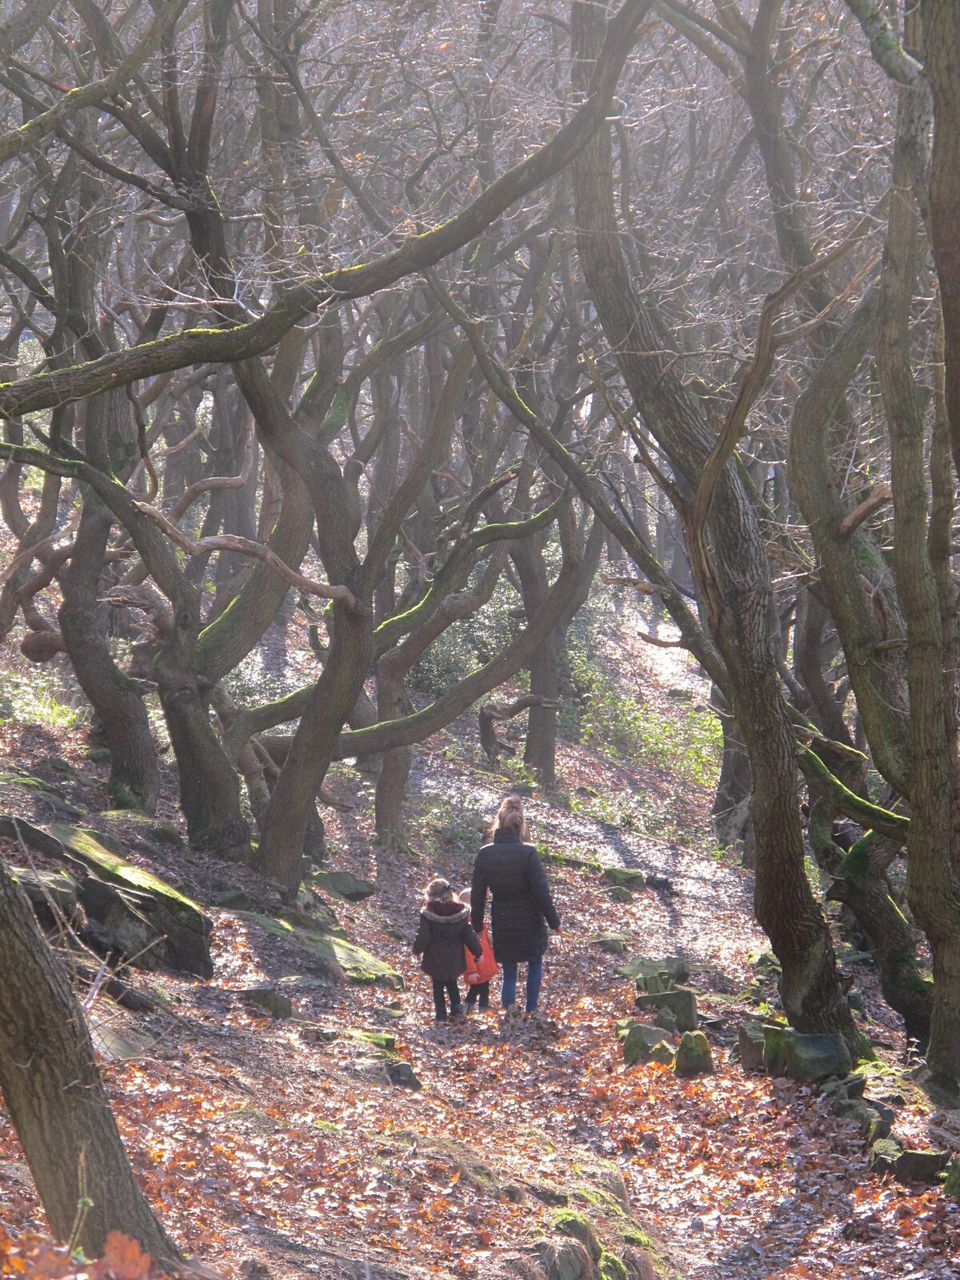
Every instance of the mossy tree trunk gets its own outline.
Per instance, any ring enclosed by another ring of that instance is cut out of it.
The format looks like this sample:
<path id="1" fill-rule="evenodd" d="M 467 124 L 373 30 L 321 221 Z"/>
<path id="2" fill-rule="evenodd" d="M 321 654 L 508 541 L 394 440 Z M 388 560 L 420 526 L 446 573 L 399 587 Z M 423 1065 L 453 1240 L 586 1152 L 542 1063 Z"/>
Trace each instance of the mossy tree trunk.
<path id="1" fill-rule="evenodd" d="M 96 1062 L 93 1045 L 82 1012 L 63 971 L 40 934 L 30 904 L 8 874 L 0 858 L 0 1085 L 55 1239 L 81 1247 L 88 1258 L 100 1257 L 108 1233 L 115 1229 L 135 1238 L 154 1259 L 176 1261 L 180 1255 L 146 1202 L 127 1159 Z"/>

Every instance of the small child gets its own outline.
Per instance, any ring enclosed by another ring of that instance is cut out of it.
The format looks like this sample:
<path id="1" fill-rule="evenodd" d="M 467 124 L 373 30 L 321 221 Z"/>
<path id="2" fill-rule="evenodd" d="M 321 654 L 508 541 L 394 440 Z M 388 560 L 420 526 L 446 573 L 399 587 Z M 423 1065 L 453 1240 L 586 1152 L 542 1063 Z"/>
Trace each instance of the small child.
<path id="1" fill-rule="evenodd" d="M 479 983 L 468 983 L 465 1005 L 465 1011 L 469 1016 L 478 1004 L 481 1012 L 490 1010 L 490 981 Z M 469 903 L 472 889 L 468 886 L 459 893 L 461 900 Z"/>
<path id="2" fill-rule="evenodd" d="M 415 955 L 422 955 L 421 969 L 432 978 L 436 1022 L 447 1022 L 446 998 L 449 997 L 451 1019 L 461 1020 L 463 1015 L 458 979 L 465 969 L 464 946 L 479 958 L 482 953 L 480 942 L 469 922 L 469 908 L 458 899 L 448 881 L 438 877 L 428 885 L 421 911 L 419 928 L 412 950 Z"/>

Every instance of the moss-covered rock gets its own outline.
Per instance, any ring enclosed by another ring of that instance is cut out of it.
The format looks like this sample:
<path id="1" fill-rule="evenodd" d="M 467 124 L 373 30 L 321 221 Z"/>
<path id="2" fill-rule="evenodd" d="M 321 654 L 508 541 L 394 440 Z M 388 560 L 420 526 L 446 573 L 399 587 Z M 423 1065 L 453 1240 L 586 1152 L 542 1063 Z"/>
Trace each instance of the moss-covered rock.
<path id="1" fill-rule="evenodd" d="M 129 862 L 107 844 L 108 839 L 89 829 L 63 824 L 53 824 L 48 831 L 68 853 L 88 867 L 103 881 L 149 896 L 156 902 L 150 914 L 150 925 L 164 936 L 164 957 L 171 966 L 208 979 L 214 972 L 209 950 L 210 920 L 195 902 L 152 873 Z"/>
<path id="2" fill-rule="evenodd" d="M 654 1007 L 657 1011 L 667 1008 L 671 1010 L 676 1020 L 676 1026 L 681 1032 L 696 1030 L 699 1024 L 696 993 L 689 988 L 681 987 L 655 993 L 649 992 L 638 994 L 635 999 L 636 1006 L 641 1009 Z"/>
<path id="3" fill-rule="evenodd" d="M 66 818 L 83 816 L 84 810 L 67 799 L 62 790 L 17 768 L 10 768 L 0 772 L 0 788 L 15 786 L 25 788 L 40 800 Z M 14 797 L 9 795 L 8 800 L 13 801 Z"/>
<path id="4" fill-rule="evenodd" d="M 765 1045 L 764 1064 L 769 1074 L 777 1076 L 784 1075 L 800 1081 L 815 1083 L 831 1077 L 844 1077 L 850 1073 L 852 1066 L 850 1052 L 841 1036 L 834 1034 L 802 1034 L 782 1026 L 764 1026 Z"/>
<path id="5" fill-rule="evenodd" d="M 674 957 L 659 958 L 637 957 L 631 960 L 619 970 L 621 976 L 636 982 L 638 990 L 660 991 L 678 987 L 688 982 L 690 974 L 688 964 L 682 957 Z M 651 979 L 659 979 L 659 985 L 655 986 L 651 985 Z"/>
<path id="6" fill-rule="evenodd" d="M 352 1028 L 348 1028 L 343 1032 L 344 1038 L 360 1041 L 366 1044 L 371 1045 L 380 1050 L 383 1055 L 395 1057 L 397 1052 L 397 1039 L 395 1035 L 383 1032 Z"/>
<path id="7" fill-rule="evenodd" d="M 600 1256 L 597 1266 L 599 1280 L 629 1280 L 627 1269 L 622 1260 L 611 1252 L 603 1251 Z"/>
<path id="8" fill-rule="evenodd" d="M 687 1031 L 682 1036 L 677 1051 L 674 1063 L 674 1070 L 678 1076 L 687 1078 L 705 1074 L 713 1074 L 714 1069 L 710 1047 L 705 1035 L 698 1031 Z"/>
<path id="9" fill-rule="evenodd" d="M 671 1062 L 673 1058 L 673 1049 L 665 1039 L 665 1033 L 662 1028 L 652 1027 L 630 1019 L 623 1019 L 617 1026 L 617 1036 L 621 1039 L 625 1063 L 629 1065 L 650 1061 L 657 1046 L 665 1043 Z M 662 1054 L 658 1054 L 658 1060 L 662 1060 Z"/>
<path id="10" fill-rule="evenodd" d="M 285 921 L 256 913 L 238 912 L 238 917 L 249 921 L 264 929 L 269 935 L 303 948 L 309 957 L 308 967 L 310 972 L 318 972 L 331 980 L 346 980 L 357 983 L 378 985 L 397 990 L 403 988 L 403 979 L 396 970 L 359 946 L 341 937 L 322 934 L 295 927 Z"/>
<path id="11" fill-rule="evenodd" d="M 583 1245 L 593 1262 L 597 1262 L 603 1251 L 595 1229 L 587 1216 L 567 1206 L 556 1211 L 552 1218 L 552 1227 L 556 1233 L 578 1240 Z"/>
<path id="12" fill-rule="evenodd" d="M 69 919 L 78 908 L 78 887 L 76 879 L 65 869 L 54 871 L 30 868 L 10 867 L 10 874 L 23 890 L 38 914 L 51 911 L 51 906 Z"/>
<path id="13" fill-rule="evenodd" d="M 601 874 L 601 883 L 610 886 L 621 886 L 633 890 L 639 890 L 644 888 L 646 884 L 646 877 L 640 869 L 618 866 L 610 866 L 605 868 Z"/>
<path id="14" fill-rule="evenodd" d="M 610 885 L 605 888 L 605 895 L 609 901 L 616 903 L 629 903 L 634 901 L 634 895 L 628 887 L 620 885 Z"/>

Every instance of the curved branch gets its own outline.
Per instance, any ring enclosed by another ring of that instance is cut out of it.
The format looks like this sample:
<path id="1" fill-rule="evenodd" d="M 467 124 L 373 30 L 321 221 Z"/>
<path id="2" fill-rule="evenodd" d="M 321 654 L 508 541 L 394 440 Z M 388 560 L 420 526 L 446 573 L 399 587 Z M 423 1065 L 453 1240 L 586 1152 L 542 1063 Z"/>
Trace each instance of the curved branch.
<path id="1" fill-rule="evenodd" d="M 134 502 L 133 506 L 160 529 L 189 556 L 204 555 L 217 550 L 234 552 L 258 559 L 296 588 L 307 594 L 340 601 L 350 610 L 357 608 L 356 596 L 345 586 L 319 583 L 296 572 L 287 565 L 268 547 L 251 539 L 236 535 L 226 534 L 194 540 L 186 535 L 154 508 L 143 502 Z"/>
<path id="2" fill-rule="evenodd" d="M 0 415 L 11 417 L 93 395 L 109 388 L 193 364 L 238 362 L 271 348 L 289 328 L 320 307 L 371 295 L 442 260 L 477 237 L 510 206 L 552 178 L 575 158 L 604 121 L 620 74 L 640 24 L 649 11 L 653 0 L 627 0 L 610 22 L 604 48 L 597 62 L 588 97 L 550 141 L 500 176 L 454 217 L 429 231 L 406 239 L 395 249 L 367 262 L 309 279 L 288 291 L 262 316 L 244 324 L 227 327 L 188 330 L 67 369 L 0 385 Z"/>

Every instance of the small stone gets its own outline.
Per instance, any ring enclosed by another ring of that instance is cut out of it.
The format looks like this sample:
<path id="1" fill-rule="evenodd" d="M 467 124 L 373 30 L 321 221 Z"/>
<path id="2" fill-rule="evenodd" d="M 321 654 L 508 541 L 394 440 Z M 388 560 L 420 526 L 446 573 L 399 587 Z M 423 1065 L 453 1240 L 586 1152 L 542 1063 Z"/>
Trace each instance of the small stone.
<path id="1" fill-rule="evenodd" d="M 245 1004 L 255 1006 L 262 1009 L 274 1019 L 283 1019 L 291 1017 L 293 1012 L 293 1005 L 289 997 L 271 988 L 255 988 L 242 991 L 240 995 Z"/>
<path id="2" fill-rule="evenodd" d="M 620 903 L 629 903 L 634 901 L 634 895 L 627 887 L 619 885 L 610 885 L 605 890 L 605 895 L 611 902 Z"/>
<path id="3" fill-rule="evenodd" d="M 391 1083 L 398 1086 L 408 1088 L 416 1091 L 423 1088 L 422 1081 L 417 1077 L 409 1063 L 404 1061 L 391 1061 L 386 1064 L 386 1073 Z"/>
<path id="4" fill-rule="evenodd" d="M 615 886 L 624 886 L 631 889 L 641 889 L 645 887 L 647 879 L 643 872 L 635 868 L 612 866 L 604 869 L 601 875 L 601 882 L 606 885 Z"/>
<path id="5" fill-rule="evenodd" d="M 671 1007 L 667 1006 L 659 1009 L 653 1023 L 662 1028 L 671 1034 L 676 1034 L 679 1028 L 676 1015 Z"/>
<path id="6" fill-rule="evenodd" d="M 318 871 L 314 877 L 314 881 L 327 891 L 348 901 L 359 902 L 373 895 L 376 891 L 376 885 L 368 880 L 359 878 L 348 871 Z"/>
<path id="7" fill-rule="evenodd" d="M 616 955 L 622 955 L 626 953 L 626 940 L 621 934 L 595 934 L 588 941 L 605 954 Z"/>
<path id="8" fill-rule="evenodd" d="M 764 1029 L 759 1022 L 750 1022 L 741 1026 L 738 1030 L 738 1043 L 740 1062 L 744 1071 L 754 1073 L 762 1073 L 765 1067 L 764 1058 L 764 1050 L 765 1046 Z"/>

